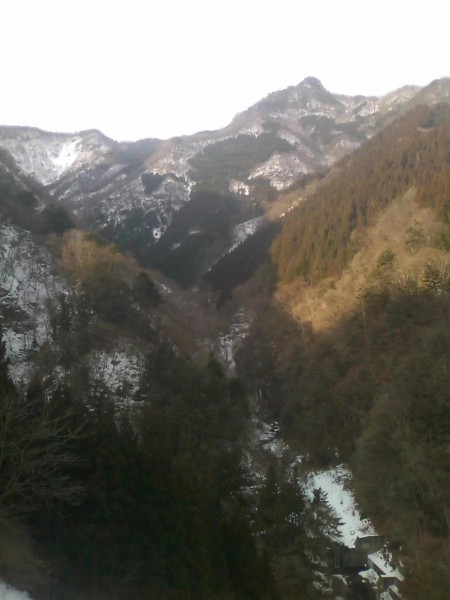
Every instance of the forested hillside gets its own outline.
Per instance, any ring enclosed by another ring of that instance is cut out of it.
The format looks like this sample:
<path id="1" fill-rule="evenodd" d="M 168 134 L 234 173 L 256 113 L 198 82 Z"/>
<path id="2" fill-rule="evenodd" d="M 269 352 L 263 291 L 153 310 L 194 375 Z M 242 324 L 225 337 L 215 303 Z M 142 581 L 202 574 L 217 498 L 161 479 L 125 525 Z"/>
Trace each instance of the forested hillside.
<path id="1" fill-rule="evenodd" d="M 445 598 L 450 586 L 449 510 L 450 502 L 450 409 L 448 356 L 450 351 L 450 257 L 449 252 L 450 166 L 450 112 L 447 104 L 433 108 L 421 106 L 398 120 L 336 166 L 311 195 L 287 216 L 282 229 L 272 246 L 272 262 L 280 281 L 275 299 L 253 324 L 253 332 L 247 339 L 239 362 L 242 374 L 262 399 L 269 416 L 280 420 L 287 440 L 320 465 L 346 460 L 355 468 L 359 500 L 374 520 L 379 531 L 387 532 L 400 542 L 403 566 L 408 576 L 403 586 L 406 598 Z M 250 352 L 260 360 L 248 361 Z"/>
<path id="2" fill-rule="evenodd" d="M 446 600 L 450 586 L 449 512 L 450 508 L 450 107 L 446 104 L 419 105 L 403 115 L 414 89 L 379 100 L 332 96 L 311 77 L 285 93 L 270 97 L 239 117 L 226 131 L 162 143 L 150 140 L 122 146 L 94 132 L 67 137 L 26 129 L 8 130 L 0 160 L 0 579 L 30 592 L 34 600 L 272 600 L 373 598 L 374 589 L 355 575 L 365 562 L 344 565 L 340 558 L 351 555 L 363 521 L 390 541 L 389 556 L 401 570 L 400 591 L 407 599 Z M 362 516 L 353 500 L 352 542 L 343 539 L 339 513 L 318 483 L 327 468 L 350 497 L 355 490 Z M 298 161 L 310 148 L 322 158 L 305 170 Z M 68 153 L 75 166 L 63 171 L 59 151 Z M 80 226 L 95 214 L 99 221 L 87 231 Z M 313 100 L 323 113 L 307 113 Z M 351 147 L 357 149 L 326 170 Z"/>
<path id="3" fill-rule="evenodd" d="M 324 501 L 320 508 L 324 517 L 311 540 L 305 532 L 317 511 L 298 486 L 295 473 L 277 465 L 276 458 L 260 446 L 247 391 L 241 381 L 227 376 L 219 362 L 208 352 L 197 353 L 197 360 L 189 359 L 178 342 L 174 318 L 149 272 L 138 266 L 136 260 L 92 234 L 75 229 L 64 211 L 40 205 L 39 189 L 24 189 L 13 179 L 5 178 L 1 198 L 2 327 L 0 331 L 0 577 L 20 589 L 27 589 L 36 600 L 125 600 L 139 597 L 159 599 L 224 599 L 317 597 L 313 584 L 313 565 L 325 551 L 328 508 Z M 21 207 L 20 198 L 34 201 Z"/>
<path id="4" fill-rule="evenodd" d="M 416 187 L 419 202 L 432 206 L 440 217 L 447 219 L 449 198 L 448 181 L 450 177 L 450 166 L 448 161 L 449 111 L 447 104 L 434 109 L 422 105 L 396 121 L 371 139 L 357 152 L 345 158 L 337 164 L 326 181 L 308 201 L 288 215 L 281 234 L 273 245 L 272 257 L 281 279 L 287 281 L 299 276 L 314 280 L 334 274 L 346 265 L 358 248 L 357 229 L 369 224 L 378 213 L 387 207 L 392 200 L 412 187 Z"/>

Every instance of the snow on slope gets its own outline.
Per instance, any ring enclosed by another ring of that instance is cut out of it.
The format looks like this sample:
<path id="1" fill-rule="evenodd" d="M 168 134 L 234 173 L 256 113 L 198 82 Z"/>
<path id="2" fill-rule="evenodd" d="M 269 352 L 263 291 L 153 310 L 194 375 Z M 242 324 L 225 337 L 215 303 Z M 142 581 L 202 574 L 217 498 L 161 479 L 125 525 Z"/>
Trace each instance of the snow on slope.
<path id="1" fill-rule="evenodd" d="M 257 438 L 262 445 L 264 449 L 268 451 L 276 457 L 281 458 L 288 448 L 280 436 L 280 428 L 278 422 L 274 421 L 273 423 L 269 424 L 263 422 L 255 423 L 257 426 Z"/>
<path id="2" fill-rule="evenodd" d="M 80 151 L 81 140 L 76 139 L 65 141 L 59 140 L 49 144 L 30 144 L 25 151 L 25 146 L 12 144 L 8 148 L 13 155 L 22 171 L 29 176 L 31 176 L 44 185 L 48 185 L 58 179 L 76 160 Z"/>
<path id="3" fill-rule="evenodd" d="M 1 310 L 0 317 L 2 321 L 7 354 L 11 358 L 10 374 L 16 382 L 26 381 L 30 367 L 29 355 L 46 340 L 49 334 L 50 326 L 46 306 L 47 301 L 63 291 L 63 285 L 51 270 L 52 259 L 49 253 L 35 243 L 30 233 L 10 225 L 0 224 L 0 290 Z"/>
<path id="4" fill-rule="evenodd" d="M 51 327 L 47 307 L 48 302 L 67 290 L 65 282 L 52 271 L 53 257 L 43 248 L 35 243 L 30 233 L 10 225 L 0 224 L 0 321 L 2 325 L 7 355 L 10 359 L 10 374 L 16 384 L 27 383 L 33 367 L 33 353 L 51 337 Z M 113 349 L 95 351 L 90 358 L 89 367 L 92 376 L 110 390 L 114 398 L 122 403 L 132 400 L 139 383 L 143 362 L 143 355 L 122 340 L 116 340 Z M 55 381 L 64 376 L 64 369 L 59 368 L 54 371 L 52 376 Z"/>
<path id="5" fill-rule="evenodd" d="M 404 580 L 404 576 L 400 572 L 397 566 L 393 561 L 393 557 L 391 552 L 385 547 L 378 551 L 368 555 L 368 561 L 371 566 L 379 572 L 389 577 L 394 577 L 400 581 Z"/>
<path id="6" fill-rule="evenodd" d="M 351 484 L 352 474 L 349 468 L 342 464 L 336 467 L 325 470 L 312 472 L 308 473 L 303 484 L 304 489 L 310 501 L 313 499 L 313 494 L 314 490 L 319 488 L 327 494 L 327 500 L 334 514 L 342 522 L 338 529 L 341 535 L 337 540 L 350 548 L 354 548 L 357 537 L 369 534 L 374 534 L 375 530 L 369 520 L 362 518 L 355 501 L 353 493 L 349 487 Z"/>
<path id="7" fill-rule="evenodd" d="M 149 196 L 145 192 L 145 188 L 140 179 L 134 180 L 101 202 L 101 209 L 104 216 L 105 224 L 112 224 L 117 225 L 125 220 L 127 216 L 134 210 L 141 209 L 145 212 L 150 211 L 157 212 L 161 232 L 165 231 L 171 221 L 173 212 L 180 209 L 184 203 L 190 199 L 191 183 L 188 179 L 181 181 L 169 176 L 164 180 L 159 188 Z"/>
<path id="8" fill-rule="evenodd" d="M 240 346 L 247 335 L 254 315 L 253 311 L 242 305 L 234 314 L 228 331 L 221 333 L 219 337 L 219 351 L 223 361 L 227 367 L 229 375 L 234 375 L 236 366 L 234 357 L 236 351 Z"/>
<path id="9" fill-rule="evenodd" d="M 25 592 L 18 591 L 18 590 L 12 587 L 0 579 L 0 600 L 31 600 L 29 595 Z"/>
<path id="10" fill-rule="evenodd" d="M 266 222 L 265 217 L 256 217 L 256 218 L 240 223 L 232 229 L 231 236 L 232 244 L 227 253 L 232 252 L 232 251 L 243 242 L 250 236 L 257 232 Z"/>
<path id="11" fill-rule="evenodd" d="M 110 390 L 116 403 L 123 405 L 128 405 L 133 401 L 139 386 L 141 376 L 144 366 L 144 355 L 138 352 L 125 341 L 119 340 L 115 349 L 108 352 L 103 350 L 94 352 L 91 358 L 90 365 L 91 374 L 96 380 L 101 382 L 106 389 Z"/>
<path id="12" fill-rule="evenodd" d="M 328 469 L 312 471 L 305 471 L 305 457 L 299 456 L 290 464 L 293 470 L 299 465 L 304 473 L 298 476 L 298 481 L 308 500 L 312 502 L 315 490 L 320 488 L 326 494 L 326 498 L 332 512 L 332 516 L 336 517 L 340 522 L 338 529 L 340 535 L 334 540 L 353 549 L 356 539 L 361 536 L 376 533 L 370 521 L 362 517 L 351 489 L 353 476 L 351 470 L 343 464 Z M 278 423 L 274 422 L 270 424 L 262 422 L 256 422 L 255 435 L 264 448 L 275 456 L 281 458 L 286 455 L 290 456 L 291 450 L 281 437 Z"/>
<path id="13" fill-rule="evenodd" d="M 8 151 L 13 157 L 18 165 L 24 173 L 44 185 L 49 185 L 57 180 L 72 167 L 77 167 L 98 160 L 107 150 L 108 146 L 99 133 L 93 131 L 76 134 L 61 134 L 44 132 L 37 129 L 25 128 L 5 128 L 0 134 L 0 147 Z"/>
<path id="14" fill-rule="evenodd" d="M 280 191 L 290 186 L 295 180 L 304 175 L 313 171 L 315 167 L 309 166 L 296 155 L 285 152 L 275 152 L 268 160 L 253 171 L 249 176 L 249 180 L 262 177 L 270 181 L 271 186 Z"/>

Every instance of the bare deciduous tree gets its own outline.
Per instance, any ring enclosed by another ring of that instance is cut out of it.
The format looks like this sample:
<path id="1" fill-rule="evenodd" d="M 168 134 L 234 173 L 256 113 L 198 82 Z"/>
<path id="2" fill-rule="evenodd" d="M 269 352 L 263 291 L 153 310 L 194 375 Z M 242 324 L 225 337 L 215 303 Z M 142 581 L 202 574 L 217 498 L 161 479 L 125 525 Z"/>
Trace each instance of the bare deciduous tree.
<path id="1" fill-rule="evenodd" d="M 35 405 L 19 398 L 13 394 L 0 395 L 0 512 L 22 512 L 31 510 L 40 503 L 48 504 L 60 500 L 74 500 L 84 491 L 81 485 L 70 480 L 68 469 L 80 463 L 79 459 L 71 446 L 78 439 L 84 435 L 82 426 L 71 427 L 69 417 L 53 414 L 48 404 Z"/>

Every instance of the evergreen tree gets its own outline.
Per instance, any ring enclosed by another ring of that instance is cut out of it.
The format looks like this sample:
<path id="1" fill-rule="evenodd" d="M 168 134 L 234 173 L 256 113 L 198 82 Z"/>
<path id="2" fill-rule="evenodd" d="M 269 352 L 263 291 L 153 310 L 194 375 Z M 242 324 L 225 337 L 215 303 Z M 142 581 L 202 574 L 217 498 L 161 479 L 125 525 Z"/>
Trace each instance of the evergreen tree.
<path id="1" fill-rule="evenodd" d="M 1 322 L 0 325 L 0 394 L 7 394 L 12 392 L 14 387 L 11 379 L 9 376 L 9 359 L 6 353 L 6 344 L 3 335 L 3 330 Z"/>

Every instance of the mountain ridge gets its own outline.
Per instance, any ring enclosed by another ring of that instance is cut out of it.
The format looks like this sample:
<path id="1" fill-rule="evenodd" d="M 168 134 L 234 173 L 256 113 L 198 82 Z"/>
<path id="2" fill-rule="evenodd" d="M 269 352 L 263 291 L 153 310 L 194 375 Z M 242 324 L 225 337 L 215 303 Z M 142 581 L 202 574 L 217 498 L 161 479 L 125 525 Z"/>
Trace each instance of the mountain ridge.
<path id="1" fill-rule="evenodd" d="M 327 170 L 346 154 L 352 152 L 394 118 L 423 101 L 434 103 L 449 96 L 449 79 L 438 80 L 423 88 L 405 86 L 380 97 L 348 96 L 330 93 L 316 77 L 308 77 L 298 84 L 270 94 L 237 116 L 224 129 L 161 140 L 149 138 L 133 142 L 116 142 L 95 129 L 77 133 L 55 133 L 24 127 L 0 127 L 0 147 L 16 164 L 17 177 L 21 174 L 36 182 L 37 194 L 47 198 L 47 202 L 63 207 L 79 226 L 95 232 L 136 255 L 144 266 L 151 266 L 161 254 L 164 237 L 171 228 L 175 213 L 178 221 L 192 210 L 187 205 L 199 192 L 217 194 L 229 199 L 230 206 L 238 205 L 227 231 L 212 239 L 201 224 L 191 227 L 198 239 L 195 245 L 192 237 L 179 237 L 172 242 L 181 263 L 194 252 L 192 273 L 185 285 L 198 284 L 203 276 L 231 247 L 229 240 L 236 238 L 235 231 L 251 231 L 242 224 L 266 215 L 279 191 L 288 190 L 299 178 Z M 158 259 L 158 269 L 165 270 L 164 262 Z"/>
<path id="2" fill-rule="evenodd" d="M 4 221 L 0 226 L 1 297 L 0 382 L 14 389 L 22 407 L 48 407 L 76 423 L 86 418 L 91 434 L 73 441 L 85 463 L 75 465 L 75 481 L 86 483 L 88 493 L 70 506 L 44 507 L 30 518 L 38 548 L 53 561 L 55 579 L 47 586 L 57 598 L 90 597 L 98 588 L 109 599 L 117 583 L 124 598 L 261 598 L 322 597 L 336 592 L 332 576 L 343 545 L 328 535 L 336 526 L 318 476 L 305 498 L 300 483 L 309 471 L 348 461 L 357 475 L 358 494 L 379 531 L 393 532 L 407 579 L 408 598 L 441 600 L 448 589 L 448 466 L 447 462 L 450 325 L 450 236 L 448 203 L 450 116 L 448 105 L 424 106 L 410 88 L 379 103 L 359 97 L 335 99 L 314 77 L 285 93 L 280 107 L 271 99 L 228 130 L 194 139 L 150 140 L 122 145 L 93 132 L 46 137 L 35 131 L 11 132 L 13 153 L 0 148 L 0 200 Z M 320 169 L 333 165 L 319 181 L 315 170 L 279 197 L 276 185 L 301 172 L 301 153 Z M 422 93 L 430 104 L 447 97 L 447 80 L 433 83 Z M 18 431 L 11 432 L 11 444 L 25 440 L 37 415 L 26 412 Z M 0 574 L 7 573 L 10 540 L 0 535 Z M 11 579 L 30 569 L 20 555 Z M 20 511 L 21 493 L 5 506 Z M 141 265 L 157 266 L 166 277 L 155 275 Z M 38 223 L 18 224 L 17 213 Z M 244 567 L 235 578 L 236 556 Z M 274 214 L 286 199 L 285 215 Z M 267 450 L 261 434 L 270 429 Z M 351 586 L 338 596 L 353 597 Z M 272 247 L 272 264 L 263 263 Z M 283 160 L 291 160 L 290 171 L 283 169 Z M 267 267 L 251 278 L 260 263 Z M 14 528 L 10 538 L 21 540 Z"/>

